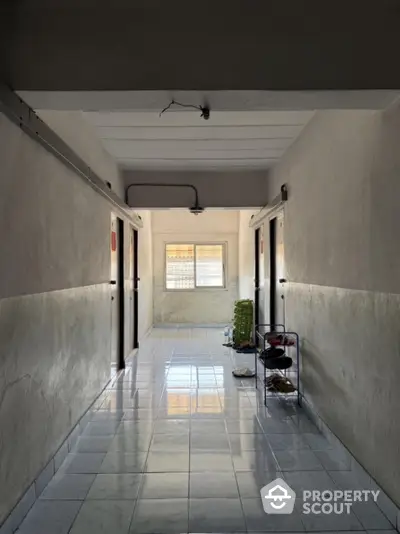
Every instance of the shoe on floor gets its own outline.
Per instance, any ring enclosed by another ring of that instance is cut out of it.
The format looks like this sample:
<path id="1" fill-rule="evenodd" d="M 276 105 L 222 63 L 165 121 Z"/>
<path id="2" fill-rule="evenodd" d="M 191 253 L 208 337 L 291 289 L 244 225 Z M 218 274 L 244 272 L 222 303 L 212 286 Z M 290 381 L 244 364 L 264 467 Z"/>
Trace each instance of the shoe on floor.
<path id="1" fill-rule="evenodd" d="M 237 368 L 232 371 L 233 376 L 241 378 L 251 378 L 255 376 L 255 372 L 248 368 Z"/>
<path id="2" fill-rule="evenodd" d="M 278 374 L 274 373 L 266 378 L 265 383 L 268 390 L 272 392 L 285 393 L 291 393 L 297 390 L 296 389 L 288 378 Z"/>

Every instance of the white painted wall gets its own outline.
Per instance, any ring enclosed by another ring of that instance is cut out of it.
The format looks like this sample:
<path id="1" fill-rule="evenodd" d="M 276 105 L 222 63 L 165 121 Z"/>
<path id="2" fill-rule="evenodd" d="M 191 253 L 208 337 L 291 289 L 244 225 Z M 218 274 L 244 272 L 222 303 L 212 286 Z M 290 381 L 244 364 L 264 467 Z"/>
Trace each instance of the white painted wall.
<path id="1" fill-rule="evenodd" d="M 396 104 L 383 112 L 319 112 L 272 173 L 270 184 L 270 198 L 274 198 L 283 182 L 288 184 L 289 198 L 285 208 L 285 254 L 287 278 L 286 314 L 288 327 L 297 331 L 301 337 L 302 359 L 302 382 L 305 394 L 324 420 L 388 494 L 400 505 L 400 421 L 399 417 L 400 391 L 398 380 L 400 373 L 400 326 L 399 317 L 400 295 L 400 249 L 398 235 L 400 224 L 400 153 L 398 143 L 400 136 L 400 105 Z"/>
<path id="2" fill-rule="evenodd" d="M 152 216 L 153 245 L 154 283 L 154 324 L 165 323 L 193 323 L 197 324 L 212 323 L 226 323 L 231 321 L 234 302 L 238 297 L 238 222 L 239 216 L 237 211 L 208 211 L 198 216 L 194 216 L 187 211 L 172 210 L 168 211 L 153 211 Z M 165 245 L 169 242 L 204 242 L 208 243 L 217 242 L 227 242 L 227 289 L 213 289 L 190 291 L 165 291 Z"/>
<path id="3" fill-rule="evenodd" d="M 141 211 L 139 214 L 143 222 L 143 227 L 139 232 L 139 244 L 138 248 L 139 258 L 139 275 L 140 279 L 139 286 L 139 341 L 149 330 L 153 324 L 153 262 L 152 229 L 152 214 L 148 211 Z"/>
<path id="4" fill-rule="evenodd" d="M 110 223 L 112 206 L 70 168 L 65 166 L 0 112 L 0 138 L 8 141 L 0 144 L 0 367 L 0 525 L 29 486 L 47 464 L 76 423 L 109 380 L 111 363 Z M 141 293 L 141 317 L 140 334 L 144 333 L 152 323 L 151 232 L 149 214 L 145 214 L 141 242 L 141 275 L 144 280 Z M 109 160 L 103 160 L 96 147 L 95 141 L 89 139 L 88 132 L 83 136 L 80 155 L 84 160 L 95 162 L 100 176 L 111 179 L 116 176 Z M 126 269 L 130 261 L 128 224 L 126 219 L 125 244 Z M 69 119 L 60 130 L 72 134 L 73 121 Z M 130 332 L 132 317 L 126 314 L 125 329 Z M 82 133 L 77 126 L 75 130 L 77 140 Z M 126 343 L 126 356 L 132 346 Z M 126 294 L 129 295 L 129 286 L 126 279 Z"/>
<path id="5" fill-rule="evenodd" d="M 37 110 L 38 116 L 63 139 L 103 180 L 111 183 L 113 191 L 121 198 L 125 198 L 123 179 L 115 160 L 105 149 L 97 135 L 95 128 L 85 117 L 83 112 L 75 111 Z M 139 277 L 141 278 L 139 290 L 140 305 L 139 326 L 139 339 L 148 332 L 153 323 L 152 248 L 151 215 L 149 211 L 142 210 L 141 215 L 144 227 L 139 231 Z M 130 300 L 132 287 L 132 281 L 130 274 L 133 268 L 132 259 L 129 255 L 125 253 L 125 280 L 126 296 L 125 300 L 126 314 L 132 314 L 133 307 Z M 131 327 L 133 321 L 128 320 L 130 326 L 126 330 L 125 343 L 128 356 L 132 343 L 133 331 Z M 127 252 L 129 247 L 130 234 L 126 226 L 125 231 L 125 246 Z"/>

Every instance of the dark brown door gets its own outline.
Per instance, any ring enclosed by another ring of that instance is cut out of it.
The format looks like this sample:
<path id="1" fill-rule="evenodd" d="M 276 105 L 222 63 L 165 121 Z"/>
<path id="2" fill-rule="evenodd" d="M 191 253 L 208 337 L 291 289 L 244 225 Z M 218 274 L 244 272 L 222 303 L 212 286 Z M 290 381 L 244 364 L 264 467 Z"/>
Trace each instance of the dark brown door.
<path id="1" fill-rule="evenodd" d="M 117 256 L 118 266 L 117 283 L 118 305 L 118 365 L 119 369 L 125 368 L 124 348 L 125 346 L 124 339 L 125 331 L 124 327 L 125 323 L 125 292 L 124 283 L 125 279 L 124 270 L 124 223 L 122 219 L 118 218 L 117 221 Z"/>
<path id="2" fill-rule="evenodd" d="M 254 260 L 255 264 L 254 291 L 254 305 L 255 325 L 260 323 L 259 317 L 260 318 L 259 308 L 260 294 L 259 296 L 260 290 L 260 269 L 259 265 L 260 243 L 260 230 L 261 229 L 257 228 L 254 235 L 255 239 L 255 256 Z"/>
<path id="3" fill-rule="evenodd" d="M 255 232 L 255 289 L 254 305 L 255 315 L 255 324 L 266 324 L 265 311 L 265 293 L 264 289 L 265 279 L 265 265 L 264 244 L 263 227 L 259 227 Z M 261 332 L 265 331 L 262 327 Z"/>
<path id="4" fill-rule="evenodd" d="M 270 228 L 270 312 L 270 321 L 271 325 L 285 325 L 285 294 L 284 292 L 286 279 L 285 278 L 284 251 L 284 226 L 283 211 L 270 220 L 269 226 Z"/>
<path id="5" fill-rule="evenodd" d="M 138 325 L 139 303 L 139 280 L 140 282 L 139 273 L 138 248 L 138 231 L 133 229 L 133 348 L 135 349 L 139 347 L 138 334 Z"/>
<path id="6" fill-rule="evenodd" d="M 276 216 L 276 241 L 275 239 L 276 251 L 275 255 L 276 263 L 276 320 L 278 324 L 283 324 L 286 328 L 285 305 L 285 289 L 286 279 L 284 255 L 284 220 L 283 211 Z"/>
<path id="7" fill-rule="evenodd" d="M 122 220 L 112 214 L 111 219 L 111 271 L 110 275 L 111 293 L 111 364 L 116 369 L 124 368 L 124 278 L 124 228 Z"/>

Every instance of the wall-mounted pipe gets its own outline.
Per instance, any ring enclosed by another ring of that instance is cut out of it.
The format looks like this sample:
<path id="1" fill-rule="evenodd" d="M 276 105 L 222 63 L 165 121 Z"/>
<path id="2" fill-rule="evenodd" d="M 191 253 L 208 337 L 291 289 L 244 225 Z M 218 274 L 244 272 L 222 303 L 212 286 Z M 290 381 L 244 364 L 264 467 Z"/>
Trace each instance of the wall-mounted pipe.
<path id="1" fill-rule="evenodd" d="M 194 206 L 188 208 L 191 213 L 197 215 L 203 212 L 204 208 L 200 207 L 199 202 L 199 198 L 198 191 L 196 187 L 190 184 L 163 183 L 134 183 L 126 187 L 125 193 L 125 202 L 129 205 L 128 201 L 129 191 L 132 187 L 169 187 L 190 188 L 194 191 L 195 197 L 195 202 Z"/>

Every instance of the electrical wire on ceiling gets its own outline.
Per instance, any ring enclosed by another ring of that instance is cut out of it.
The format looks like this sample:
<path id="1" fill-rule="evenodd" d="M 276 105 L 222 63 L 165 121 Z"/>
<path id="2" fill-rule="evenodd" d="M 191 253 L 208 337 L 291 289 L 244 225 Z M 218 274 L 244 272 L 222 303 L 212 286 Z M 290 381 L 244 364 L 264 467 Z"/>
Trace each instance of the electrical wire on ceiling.
<path id="1" fill-rule="evenodd" d="M 159 115 L 160 117 L 174 105 L 185 108 L 190 108 L 199 110 L 201 113 L 200 117 L 205 119 L 203 120 L 208 120 L 210 117 L 210 110 L 208 106 L 195 105 L 191 104 L 185 104 L 178 102 L 174 100 L 170 100 L 172 101 L 163 109 L 161 111 Z"/>

